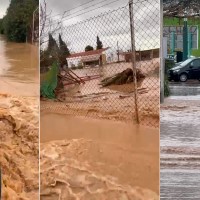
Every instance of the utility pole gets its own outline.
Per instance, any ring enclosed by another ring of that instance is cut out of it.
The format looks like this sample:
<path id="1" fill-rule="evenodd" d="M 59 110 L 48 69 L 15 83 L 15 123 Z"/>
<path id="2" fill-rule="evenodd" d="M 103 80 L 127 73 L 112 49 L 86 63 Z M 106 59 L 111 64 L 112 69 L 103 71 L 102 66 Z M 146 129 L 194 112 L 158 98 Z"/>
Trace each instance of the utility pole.
<path id="1" fill-rule="evenodd" d="M 131 38 L 131 42 L 132 58 L 132 66 L 133 70 L 134 84 L 134 89 L 135 105 L 135 111 L 136 117 L 136 121 L 139 125 L 140 120 L 139 122 L 138 102 L 138 98 L 137 87 L 137 83 L 136 66 L 136 55 L 135 38 L 134 22 L 133 9 L 133 0 L 129 0 L 129 10 L 130 22 Z"/>
<path id="2" fill-rule="evenodd" d="M 35 30 L 34 32 L 35 26 L 35 13 L 39 8 L 38 6 L 38 8 L 34 10 L 33 15 L 32 29 L 32 45 L 34 42 L 34 38 Z"/>
<path id="3" fill-rule="evenodd" d="M 118 40 L 117 42 L 117 49 L 118 61 L 119 63 L 119 49 Z"/>
<path id="4" fill-rule="evenodd" d="M 185 10 L 185 14 L 184 12 L 185 15 L 184 20 L 183 35 L 183 61 L 187 60 L 188 56 L 188 30 L 187 17 L 187 13 Z"/>
<path id="5" fill-rule="evenodd" d="M 159 55 L 160 53 L 160 103 L 164 103 L 164 92 L 165 76 L 165 64 L 164 51 L 163 46 L 164 48 L 163 39 L 163 16 L 162 18 L 163 14 L 163 3 L 161 3 L 160 6 L 160 12 L 161 10 L 160 17 L 161 15 L 160 22 L 160 50 Z"/>

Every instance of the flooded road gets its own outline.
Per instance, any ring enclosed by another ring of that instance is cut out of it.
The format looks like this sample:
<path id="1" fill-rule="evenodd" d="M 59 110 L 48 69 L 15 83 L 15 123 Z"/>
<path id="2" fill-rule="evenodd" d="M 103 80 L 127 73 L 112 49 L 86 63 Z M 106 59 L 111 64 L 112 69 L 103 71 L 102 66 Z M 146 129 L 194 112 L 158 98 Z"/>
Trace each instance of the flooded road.
<path id="1" fill-rule="evenodd" d="M 19 43 L 8 42 L 4 36 L 0 35 L 0 58 L 1 62 L 0 63 L 0 92 L 14 95 L 25 96 L 37 96 L 39 93 L 38 85 L 39 83 L 39 69 L 38 65 L 39 61 L 38 51 L 38 47 L 29 44 Z"/>
<path id="2" fill-rule="evenodd" d="M 161 155 L 161 200 L 179 200 L 188 199 L 195 200 L 200 199 L 200 128 L 199 124 L 200 120 L 200 96 L 199 87 L 198 83 L 196 84 L 189 84 L 184 86 L 180 85 L 174 85 L 170 87 L 173 88 L 173 96 L 166 99 L 164 104 L 161 107 L 161 131 L 160 135 Z"/>
<path id="3" fill-rule="evenodd" d="M 57 114 L 56 113 L 41 113 L 41 156 L 40 160 L 41 172 L 41 200 L 56 199 L 80 199 L 95 200 L 110 199 L 153 199 L 158 200 L 159 186 L 159 136 L 158 129 L 148 128 L 136 126 L 132 124 L 119 122 L 113 122 L 109 120 L 103 120 Z"/>
<path id="4" fill-rule="evenodd" d="M 200 81 L 196 80 L 197 81 L 193 81 L 189 80 L 188 82 L 184 83 L 176 83 L 174 82 L 170 83 L 169 88 L 170 88 L 170 92 L 172 96 L 190 96 L 188 97 L 193 96 L 200 95 Z"/>

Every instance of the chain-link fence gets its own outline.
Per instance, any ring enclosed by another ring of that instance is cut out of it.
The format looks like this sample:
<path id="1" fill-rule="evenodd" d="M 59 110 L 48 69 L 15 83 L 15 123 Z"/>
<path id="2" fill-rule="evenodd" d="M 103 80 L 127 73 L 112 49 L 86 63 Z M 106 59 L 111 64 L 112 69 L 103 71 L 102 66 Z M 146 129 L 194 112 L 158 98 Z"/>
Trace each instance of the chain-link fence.
<path id="1" fill-rule="evenodd" d="M 66 64 L 60 72 L 59 79 L 62 83 L 63 88 L 57 90 L 57 97 L 60 101 L 53 104 L 46 102 L 41 104 L 41 109 L 52 109 L 56 112 L 59 112 L 98 118 L 102 118 L 126 121 L 137 122 L 145 125 L 159 127 L 159 101 L 160 93 L 159 87 L 160 83 L 159 78 L 159 46 L 160 41 L 159 14 L 159 1 L 155 0 L 147 1 L 130 2 L 125 6 L 68 26 L 59 29 L 63 40 L 66 42 L 69 52 L 66 52 Z M 58 36 L 54 31 L 54 39 Z"/>

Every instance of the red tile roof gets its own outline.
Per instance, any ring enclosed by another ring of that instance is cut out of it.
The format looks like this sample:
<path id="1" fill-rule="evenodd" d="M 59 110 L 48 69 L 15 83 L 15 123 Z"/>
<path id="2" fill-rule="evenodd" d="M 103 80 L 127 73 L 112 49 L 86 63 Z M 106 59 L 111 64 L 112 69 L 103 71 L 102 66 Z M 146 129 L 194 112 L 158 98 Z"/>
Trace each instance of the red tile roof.
<path id="1" fill-rule="evenodd" d="M 93 55 L 97 55 L 100 54 L 110 48 L 108 47 L 106 48 L 104 48 L 96 50 L 89 51 L 77 53 L 72 54 L 66 58 L 68 58 L 81 57 Z"/>

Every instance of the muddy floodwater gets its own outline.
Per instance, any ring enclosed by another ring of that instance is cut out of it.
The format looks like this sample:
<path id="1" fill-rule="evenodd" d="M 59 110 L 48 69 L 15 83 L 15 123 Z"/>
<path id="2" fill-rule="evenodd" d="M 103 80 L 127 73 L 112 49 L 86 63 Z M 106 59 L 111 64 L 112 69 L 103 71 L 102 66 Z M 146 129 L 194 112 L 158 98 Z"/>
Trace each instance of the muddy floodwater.
<path id="1" fill-rule="evenodd" d="M 199 124 L 200 120 L 200 96 L 196 93 L 199 89 L 199 84 L 193 85 L 185 85 L 185 89 L 181 88 L 184 86 L 174 85 L 172 86 L 173 90 L 173 96 L 166 99 L 164 104 L 161 107 L 161 132 L 160 136 L 161 154 L 161 177 L 160 175 L 161 183 L 161 200 L 185 200 L 183 199 L 199 200 L 200 198 L 200 128 Z M 191 92 L 191 86 L 193 89 Z"/>
<path id="2" fill-rule="evenodd" d="M 22 96 L 35 96 L 39 94 L 38 86 L 39 82 L 38 69 L 39 71 L 38 62 L 38 47 L 29 44 L 19 43 L 8 42 L 4 36 L 0 35 L 0 89 L 0 93 L 3 93 Z"/>
<path id="3" fill-rule="evenodd" d="M 29 44 L 8 42 L 5 37 L 0 35 L 0 162 L 2 177 L 2 200 L 8 200 L 21 199 L 34 200 L 38 199 L 39 188 L 38 165 L 38 159 L 39 151 L 38 144 L 39 133 L 38 129 L 39 125 L 38 97 L 39 93 L 38 59 L 38 47 Z"/>
<path id="4" fill-rule="evenodd" d="M 41 116 L 41 156 L 40 160 L 41 170 L 41 200 L 56 199 L 64 199 L 95 200 L 106 199 L 104 200 L 117 199 L 125 200 L 132 199 L 139 199 L 143 200 L 150 199 L 158 200 L 159 190 L 159 136 L 158 129 L 150 128 L 145 128 L 130 124 L 119 122 L 113 122 L 109 120 L 104 120 L 51 113 L 45 113 L 43 112 Z"/>

